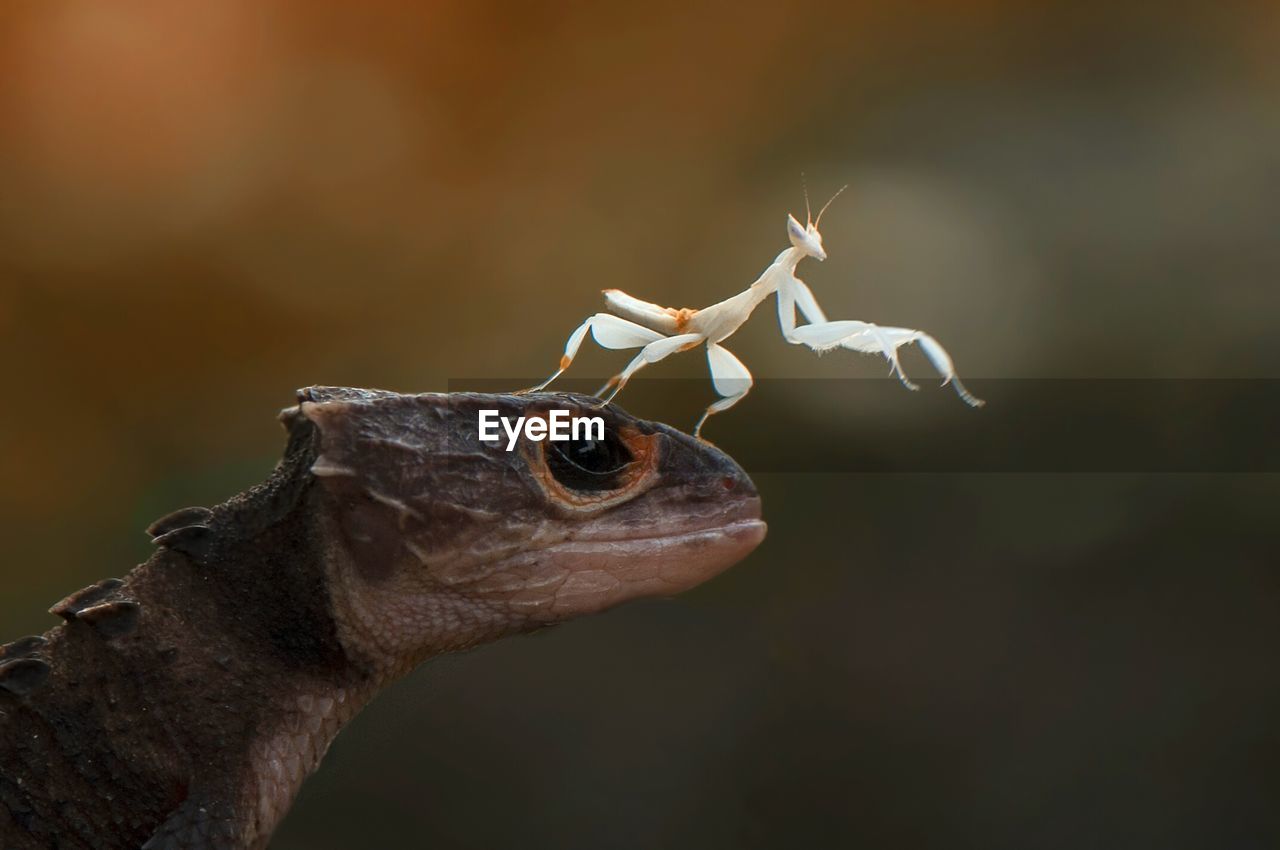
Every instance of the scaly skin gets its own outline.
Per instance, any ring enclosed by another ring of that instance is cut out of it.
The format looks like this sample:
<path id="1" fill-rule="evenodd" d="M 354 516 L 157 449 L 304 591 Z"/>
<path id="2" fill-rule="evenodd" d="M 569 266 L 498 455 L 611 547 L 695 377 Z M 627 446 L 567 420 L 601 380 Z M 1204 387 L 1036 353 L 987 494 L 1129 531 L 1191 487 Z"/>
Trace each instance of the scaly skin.
<path id="1" fill-rule="evenodd" d="M 574 396 L 403 395 L 352 389 L 310 388 L 282 416 L 290 437 L 284 457 L 268 481 L 214 508 L 181 510 L 151 526 L 158 552 L 126 576 L 76 593 L 51 609 L 67 621 L 38 638 L 25 638 L 0 649 L 0 848 L 190 848 L 196 850 L 262 848 L 339 729 L 383 687 L 429 657 L 604 609 L 633 597 L 676 593 L 702 582 L 746 556 L 764 536 L 756 492 L 744 472 L 725 455 L 680 433 Z M 506 416 L 535 415 L 553 406 L 602 416 L 629 464 L 599 475 L 551 454 L 551 443 L 525 443 L 512 452 L 477 440 L 477 410 L 492 407 Z"/>

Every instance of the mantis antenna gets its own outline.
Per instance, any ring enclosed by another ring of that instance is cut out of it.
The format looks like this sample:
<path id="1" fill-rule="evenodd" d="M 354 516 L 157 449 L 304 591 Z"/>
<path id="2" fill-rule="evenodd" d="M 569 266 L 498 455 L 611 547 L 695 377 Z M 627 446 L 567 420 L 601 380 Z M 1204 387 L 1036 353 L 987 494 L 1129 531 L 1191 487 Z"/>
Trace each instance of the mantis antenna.
<path id="1" fill-rule="evenodd" d="M 816 220 L 813 222 L 815 229 L 821 221 L 822 216 L 833 201 L 848 188 L 848 184 L 845 184 L 826 202 L 820 211 Z"/>
<path id="2" fill-rule="evenodd" d="M 812 221 L 809 198 L 807 192 L 807 181 L 804 172 L 801 173 L 802 183 L 802 190 L 804 195 L 806 206 L 806 229 Z"/>

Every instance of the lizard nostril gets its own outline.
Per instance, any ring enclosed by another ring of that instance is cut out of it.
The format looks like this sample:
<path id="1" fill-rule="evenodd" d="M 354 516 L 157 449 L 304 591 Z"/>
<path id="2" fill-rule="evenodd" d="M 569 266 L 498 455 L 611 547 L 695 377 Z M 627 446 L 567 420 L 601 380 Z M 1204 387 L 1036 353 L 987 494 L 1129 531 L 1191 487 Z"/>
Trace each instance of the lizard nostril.
<path id="1" fill-rule="evenodd" d="M 733 490 L 736 486 L 737 483 L 735 478 L 731 476 L 725 476 L 722 480 L 723 487 L 727 490 Z"/>

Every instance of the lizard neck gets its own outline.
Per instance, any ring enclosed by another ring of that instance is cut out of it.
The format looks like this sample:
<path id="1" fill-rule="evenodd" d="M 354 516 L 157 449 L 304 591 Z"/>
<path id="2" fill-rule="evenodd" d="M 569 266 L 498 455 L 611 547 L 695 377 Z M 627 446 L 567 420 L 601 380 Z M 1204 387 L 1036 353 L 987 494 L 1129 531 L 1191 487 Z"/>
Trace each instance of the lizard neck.
<path id="1" fill-rule="evenodd" d="M 245 813 L 252 826 L 250 831 L 264 844 L 288 811 L 303 782 L 319 765 L 334 738 L 377 692 L 379 686 L 370 681 L 339 684 L 323 681 L 301 681 L 293 684 L 274 698 L 271 720 L 249 744 L 244 760 L 246 785 L 257 790 Z"/>
<path id="2" fill-rule="evenodd" d="M 53 607 L 67 622 L 38 639 L 32 662 L 45 666 L 45 678 L 27 691 L 0 688 L 0 846 L 17 848 L 57 846 L 60 840 L 103 850 L 140 846 L 163 835 L 177 846 L 193 846 L 194 836 L 209 834 L 227 838 L 208 847 L 263 847 L 309 773 L 315 769 L 334 737 L 389 677 L 348 654 L 338 634 L 322 550 L 307 504 L 314 482 L 308 470 L 315 457 L 303 434 L 268 482 L 212 510 L 187 510 L 152 526 L 161 549 L 125 578 L 86 588 Z"/>

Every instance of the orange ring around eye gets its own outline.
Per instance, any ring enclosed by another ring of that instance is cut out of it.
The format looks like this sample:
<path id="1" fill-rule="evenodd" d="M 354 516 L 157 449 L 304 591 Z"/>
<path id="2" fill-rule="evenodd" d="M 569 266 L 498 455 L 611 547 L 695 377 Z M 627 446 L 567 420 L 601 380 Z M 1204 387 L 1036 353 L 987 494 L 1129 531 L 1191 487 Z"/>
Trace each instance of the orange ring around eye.
<path id="1" fill-rule="evenodd" d="M 547 439 L 538 442 L 524 441 L 523 454 L 534 477 L 550 501 L 571 512 L 595 512 L 626 502 L 649 489 L 656 479 L 660 451 L 656 434 L 646 434 L 632 427 L 624 426 L 616 430 L 617 437 L 631 454 L 633 459 L 620 472 L 620 485 L 612 490 L 587 493 L 567 488 L 557 480 L 548 467 L 545 454 L 551 441 Z M 547 418 L 544 412 L 529 412 L 530 418 Z"/>

